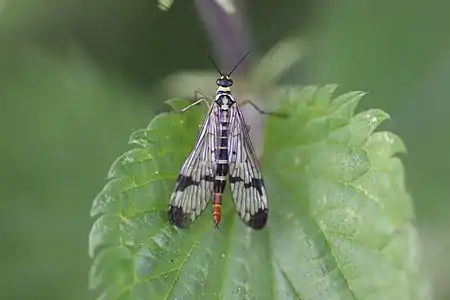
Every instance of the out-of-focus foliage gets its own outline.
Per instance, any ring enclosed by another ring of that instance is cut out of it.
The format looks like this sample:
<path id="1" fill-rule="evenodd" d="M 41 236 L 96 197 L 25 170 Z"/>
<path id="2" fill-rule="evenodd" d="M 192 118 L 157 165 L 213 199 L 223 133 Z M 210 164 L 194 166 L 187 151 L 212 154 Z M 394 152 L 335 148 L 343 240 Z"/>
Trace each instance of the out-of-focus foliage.
<path id="1" fill-rule="evenodd" d="M 159 11 L 156 1 L 88 0 L 13 0 L 0 2 L 0 80 L 1 193 L 1 262 L 0 299 L 88 299 L 87 278 L 90 261 L 87 255 L 87 235 L 92 224 L 88 214 L 93 197 L 106 182 L 106 170 L 113 159 L 127 147 L 124 141 L 134 129 L 143 127 L 151 117 L 151 113 L 166 98 L 145 91 L 151 86 L 158 86 L 158 80 L 176 71 L 209 68 L 207 39 L 191 1 L 175 1 L 168 12 Z M 405 166 L 408 189 L 414 197 L 419 228 L 422 234 L 427 271 L 431 273 L 437 299 L 448 299 L 450 295 L 448 283 L 450 265 L 447 255 L 450 250 L 449 227 L 450 194 L 447 175 L 450 168 L 449 110 L 450 79 L 450 1 L 424 1 L 352 0 L 333 2 L 320 6 L 318 1 L 280 0 L 254 3 L 249 1 L 248 10 L 256 39 L 281 20 L 296 19 L 310 31 L 306 42 L 310 53 L 289 75 L 290 79 L 301 79 L 303 83 L 337 82 L 344 85 L 343 90 L 367 90 L 369 94 L 359 109 L 377 107 L 389 112 L 393 119 L 386 126 L 401 136 L 408 148 L 408 153 L 402 156 Z M 65 53 L 74 43 L 84 51 Z M 259 53 L 269 46 L 262 45 Z"/>
<path id="2" fill-rule="evenodd" d="M 91 221 L 88 214 L 90 203 L 85 198 L 92 198 L 105 177 L 104 169 L 119 151 L 127 146 L 121 141 L 151 116 L 150 111 L 137 103 L 129 105 L 130 99 L 144 99 L 146 95 L 127 85 L 122 80 L 101 73 L 84 57 L 76 53 L 58 58 L 46 54 L 34 47 L 15 53 L 8 53 L 8 60 L 0 58 L 2 69 L 0 73 L 0 96 L 2 105 L 0 123 L 1 149 L 1 189 L 2 193 L 1 210 L 1 254 L 2 258 L 1 299 L 87 299 L 87 272 L 90 263 L 87 254 L 87 237 Z"/>
<path id="3" fill-rule="evenodd" d="M 172 6 L 174 1 L 172 0 L 158 0 L 158 6 L 161 10 L 165 11 L 169 10 L 171 6 Z"/>

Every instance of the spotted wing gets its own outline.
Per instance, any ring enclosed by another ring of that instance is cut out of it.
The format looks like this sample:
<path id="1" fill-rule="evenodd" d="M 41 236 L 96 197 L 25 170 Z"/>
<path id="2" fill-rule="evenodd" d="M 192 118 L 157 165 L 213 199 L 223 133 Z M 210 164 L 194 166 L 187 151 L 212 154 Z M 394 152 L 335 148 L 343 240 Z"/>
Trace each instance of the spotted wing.
<path id="1" fill-rule="evenodd" d="M 215 144 L 214 139 L 217 132 L 217 119 L 215 115 L 216 105 L 213 105 L 205 119 L 194 147 L 182 167 L 178 176 L 174 190 L 170 197 L 170 202 L 168 208 L 168 217 L 171 224 L 181 228 L 187 227 L 189 223 L 195 221 L 200 215 L 211 199 L 213 190 L 214 178 Z"/>
<path id="2" fill-rule="evenodd" d="M 230 126 L 229 143 L 228 147 L 230 168 L 229 174 L 230 188 L 235 208 L 241 219 L 250 227 L 254 229 L 262 229 L 266 224 L 268 217 L 268 204 L 266 191 L 262 175 L 257 156 L 253 147 L 245 121 L 242 113 L 237 106 L 230 107 Z"/>

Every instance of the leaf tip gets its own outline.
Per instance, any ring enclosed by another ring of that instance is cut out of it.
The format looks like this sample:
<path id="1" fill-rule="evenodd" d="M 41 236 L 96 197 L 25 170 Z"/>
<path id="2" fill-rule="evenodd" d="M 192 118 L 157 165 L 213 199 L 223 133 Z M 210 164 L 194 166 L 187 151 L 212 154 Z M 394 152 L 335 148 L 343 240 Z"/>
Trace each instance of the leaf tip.
<path id="1" fill-rule="evenodd" d="M 351 117 L 354 113 L 357 106 L 362 98 L 369 93 L 362 91 L 353 91 L 341 95 L 333 100 L 331 103 L 331 113 L 335 115 L 340 115 L 346 117 Z"/>
<path id="2" fill-rule="evenodd" d="M 384 111 L 380 109 L 370 109 L 366 111 L 361 113 L 363 118 L 367 123 L 372 130 L 376 129 L 381 123 L 385 121 L 390 119 L 390 115 Z"/>
<path id="3" fill-rule="evenodd" d="M 145 148 L 146 147 L 147 147 L 149 143 L 148 134 L 148 130 L 146 129 L 139 129 L 135 131 L 131 134 L 131 135 L 128 142 L 130 144 L 135 144 Z"/>

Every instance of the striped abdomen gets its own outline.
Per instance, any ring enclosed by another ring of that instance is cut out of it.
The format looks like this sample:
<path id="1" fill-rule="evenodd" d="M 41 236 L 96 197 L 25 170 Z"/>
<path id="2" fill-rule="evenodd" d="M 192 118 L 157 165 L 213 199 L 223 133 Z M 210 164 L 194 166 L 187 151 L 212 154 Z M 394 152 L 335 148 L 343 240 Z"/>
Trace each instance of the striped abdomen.
<path id="1" fill-rule="evenodd" d="M 221 212 L 222 196 L 224 192 L 226 184 L 226 177 L 229 171 L 228 152 L 228 106 L 225 104 L 220 106 L 219 117 L 218 115 L 219 127 L 219 131 L 217 141 L 216 169 L 213 192 L 213 220 L 216 228 L 220 222 L 221 218 Z M 224 104 L 219 102 L 218 104 Z"/>

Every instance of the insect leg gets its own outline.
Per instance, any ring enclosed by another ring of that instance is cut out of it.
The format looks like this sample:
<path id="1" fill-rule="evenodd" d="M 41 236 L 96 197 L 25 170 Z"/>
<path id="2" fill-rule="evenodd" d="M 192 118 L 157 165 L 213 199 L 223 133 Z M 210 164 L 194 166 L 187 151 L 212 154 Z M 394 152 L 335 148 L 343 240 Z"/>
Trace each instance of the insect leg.
<path id="1" fill-rule="evenodd" d="M 210 104 L 208 100 L 208 99 L 212 99 L 211 98 L 207 96 L 204 92 L 199 89 L 196 89 L 194 93 L 194 102 L 179 111 L 180 113 L 184 112 L 197 105 L 201 103 L 205 103 L 208 109 L 210 108 Z"/>
<path id="2" fill-rule="evenodd" d="M 248 104 L 249 104 L 261 114 L 273 116 L 285 118 L 289 116 L 288 115 L 284 113 L 273 112 L 269 112 L 265 111 L 258 107 L 255 103 L 250 100 L 244 100 L 237 105 L 240 107 L 244 106 Z"/>
<path id="3" fill-rule="evenodd" d="M 194 93 L 194 95 L 195 99 L 199 99 L 201 98 L 208 99 L 212 100 L 214 97 L 210 95 L 209 96 L 206 92 L 199 88 L 197 88 Z M 200 94 L 200 98 L 199 96 Z"/>

